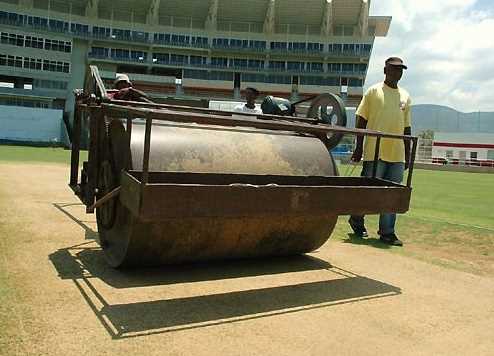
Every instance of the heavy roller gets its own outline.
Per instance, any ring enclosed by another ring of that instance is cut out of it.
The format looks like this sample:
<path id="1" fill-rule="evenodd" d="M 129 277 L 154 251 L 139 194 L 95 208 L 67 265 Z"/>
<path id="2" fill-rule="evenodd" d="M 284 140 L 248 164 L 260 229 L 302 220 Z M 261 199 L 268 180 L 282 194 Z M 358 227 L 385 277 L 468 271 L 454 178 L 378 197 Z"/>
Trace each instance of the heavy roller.
<path id="1" fill-rule="evenodd" d="M 144 102 L 111 100 L 95 66 L 88 70 L 84 92 L 77 95 L 73 132 L 70 186 L 85 205 L 88 213 L 96 212 L 100 243 L 109 264 L 114 267 L 133 266 L 152 266 L 186 262 L 300 254 L 315 250 L 327 241 L 333 231 L 338 215 L 389 212 L 404 213 L 409 206 L 413 165 L 413 153 L 407 185 L 401 185 L 374 178 L 340 177 L 331 150 L 345 134 L 374 136 L 378 142 L 382 137 L 411 140 L 415 151 L 417 138 L 344 128 L 346 121 L 344 105 L 339 97 L 326 93 L 313 98 L 306 117 L 267 115 L 254 116 L 199 108 Z M 89 154 L 79 179 L 79 157 L 81 133 L 84 121 L 89 128 Z M 268 97 L 263 104 L 263 110 L 272 111 L 292 105 L 278 98 Z M 285 113 L 293 114 L 296 110 L 290 107 Z"/>

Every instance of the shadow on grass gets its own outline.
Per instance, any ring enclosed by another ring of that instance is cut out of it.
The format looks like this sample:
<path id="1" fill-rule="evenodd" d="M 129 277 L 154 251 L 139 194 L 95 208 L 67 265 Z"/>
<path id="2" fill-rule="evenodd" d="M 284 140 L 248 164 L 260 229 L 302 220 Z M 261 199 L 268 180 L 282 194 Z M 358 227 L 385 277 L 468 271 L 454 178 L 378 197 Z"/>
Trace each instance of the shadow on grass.
<path id="1" fill-rule="evenodd" d="M 348 238 L 343 240 L 344 243 L 349 243 L 359 245 L 365 245 L 370 246 L 381 249 L 389 249 L 392 247 L 389 245 L 384 243 L 378 238 L 364 238 L 360 237 L 353 233 L 349 233 L 347 234 Z"/>
<path id="2" fill-rule="evenodd" d="M 56 251 L 48 256 L 61 279 L 72 280 L 82 296 L 112 339 L 122 339 L 233 323 L 285 314 L 296 313 L 338 305 L 361 302 L 367 300 L 401 295 L 401 288 L 386 283 L 355 274 L 332 265 L 328 262 L 311 256 L 301 256 L 274 258 L 266 258 L 262 260 L 242 260 L 175 266 L 167 266 L 160 268 L 144 268 L 129 270 L 114 270 L 104 263 L 101 249 L 95 247 L 93 242 L 85 243 Z M 297 283 L 266 288 L 253 279 L 248 290 L 205 294 L 178 298 L 165 298 L 169 285 L 219 280 L 223 287 L 231 285 L 233 290 L 235 285 L 232 279 L 262 276 L 264 281 L 274 275 L 307 271 L 316 271 L 323 274 L 323 281 Z M 104 296 L 110 285 L 115 293 L 118 288 L 129 288 L 133 295 L 138 287 L 161 286 L 159 294 L 163 299 L 148 301 L 131 300 L 126 303 L 110 303 L 113 294 Z M 102 289 L 101 282 L 106 285 Z"/>
<path id="3" fill-rule="evenodd" d="M 87 241 L 78 245 L 53 251 L 49 258 L 61 279 L 72 281 L 109 336 L 115 340 L 226 324 L 329 307 L 336 305 L 355 303 L 367 300 L 401 295 L 401 288 L 355 274 L 332 265 L 327 261 L 306 255 L 289 257 L 267 258 L 260 260 L 239 260 L 126 270 L 117 270 L 109 267 L 105 262 L 103 250 L 95 246 L 94 241 Z M 274 275 L 313 271 L 326 274 L 322 281 L 297 283 L 266 288 L 264 283 L 256 284 L 256 280 L 251 280 L 249 289 L 224 293 L 216 292 L 177 298 L 166 298 L 167 291 L 172 285 L 211 281 L 218 281 L 229 289 L 234 289 L 233 279 L 263 276 L 263 281 Z M 111 302 L 113 295 L 105 295 L 109 286 L 115 292 L 119 289 L 129 289 L 131 295 L 140 287 L 161 286 L 158 300 L 149 301 L 131 300 L 124 303 Z M 69 208 L 74 204 L 61 204 L 53 203 L 54 207 L 84 229 L 87 239 L 97 239 L 97 232 L 71 213 Z"/>
<path id="4" fill-rule="evenodd" d="M 94 230 L 90 227 L 83 221 L 74 216 L 67 208 L 75 206 L 83 206 L 83 203 L 52 203 L 53 206 L 82 228 L 85 233 L 85 240 L 98 240 L 99 236 L 97 231 Z"/>
<path id="5" fill-rule="evenodd" d="M 285 257 L 278 257 L 221 261 L 200 262 L 159 267 L 155 267 L 119 269 L 112 268 L 106 263 L 104 253 L 99 247 L 90 247 L 86 244 L 56 251 L 49 256 L 61 279 L 72 279 L 81 278 L 88 275 L 99 279 L 113 288 L 122 289 L 146 287 L 221 280 L 307 271 L 326 270 L 332 267 L 330 263 L 309 255 L 300 255 Z"/>

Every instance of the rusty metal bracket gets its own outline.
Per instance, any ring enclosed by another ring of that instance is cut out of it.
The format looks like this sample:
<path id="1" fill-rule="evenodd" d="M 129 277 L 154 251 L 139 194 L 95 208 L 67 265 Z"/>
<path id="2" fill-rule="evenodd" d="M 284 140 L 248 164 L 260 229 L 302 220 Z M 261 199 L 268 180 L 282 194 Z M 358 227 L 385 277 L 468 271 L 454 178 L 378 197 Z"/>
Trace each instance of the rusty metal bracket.
<path id="1" fill-rule="evenodd" d="M 144 149 L 142 178 L 141 182 L 143 186 L 149 185 L 149 176 L 155 173 L 149 170 L 150 149 L 153 123 L 161 121 L 228 127 L 243 127 L 264 130 L 296 132 L 305 136 L 310 135 L 318 138 L 325 137 L 329 134 L 336 135 L 346 134 L 376 138 L 376 149 L 374 153 L 373 177 L 376 176 L 377 164 L 381 138 L 399 139 L 412 142 L 412 150 L 409 160 L 409 168 L 406 186 L 411 188 L 413 169 L 418 142 L 417 136 L 386 134 L 377 131 L 345 128 L 326 124 L 311 118 L 307 118 L 267 115 L 248 115 L 234 116 L 232 112 L 227 112 L 205 108 L 196 108 L 184 106 L 150 103 L 117 101 L 110 99 L 96 66 L 90 66 L 87 74 L 85 91 L 89 94 L 76 102 L 76 109 L 74 125 L 74 140 L 72 148 L 70 186 L 87 207 L 86 211 L 91 214 L 95 209 L 119 194 L 118 187 L 100 199 L 96 201 L 98 175 L 104 151 L 103 146 L 105 117 L 118 119 L 126 121 L 126 129 L 129 147 L 134 119 L 145 118 L 146 126 L 144 138 Z M 81 148 L 80 140 L 86 112 L 89 118 L 89 155 L 86 173 L 88 178 L 86 185 L 79 184 L 79 152 Z"/>
<path id="2" fill-rule="evenodd" d="M 93 211 L 97 208 L 101 206 L 110 200 L 116 197 L 120 194 L 121 190 L 121 186 L 119 186 L 117 187 L 107 194 L 100 199 L 95 202 L 94 204 L 89 207 L 89 210 Z"/>

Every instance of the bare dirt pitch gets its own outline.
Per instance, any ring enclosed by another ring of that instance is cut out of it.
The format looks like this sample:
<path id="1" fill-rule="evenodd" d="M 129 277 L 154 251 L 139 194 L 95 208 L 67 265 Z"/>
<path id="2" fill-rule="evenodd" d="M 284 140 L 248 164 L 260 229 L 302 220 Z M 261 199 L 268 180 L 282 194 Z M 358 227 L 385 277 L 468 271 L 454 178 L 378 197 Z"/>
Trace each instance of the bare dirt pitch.
<path id="1" fill-rule="evenodd" d="M 67 186 L 68 167 L 59 165 L 0 164 L 0 280 L 4 285 L 0 289 L 0 354 L 71 355 L 157 354 L 162 355 L 271 355 L 388 354 L 392 355 L 443 354 L 491 355 L 494 348 L 494 279 L 446 269 L 370 247 L 331 241 L 310 256 L 282 259 L 234 262 L 156 269 L 117 271 L 106 266 L 101 252 L 94 240 L 97 236 L 94 217 L 87 214 Z"/>

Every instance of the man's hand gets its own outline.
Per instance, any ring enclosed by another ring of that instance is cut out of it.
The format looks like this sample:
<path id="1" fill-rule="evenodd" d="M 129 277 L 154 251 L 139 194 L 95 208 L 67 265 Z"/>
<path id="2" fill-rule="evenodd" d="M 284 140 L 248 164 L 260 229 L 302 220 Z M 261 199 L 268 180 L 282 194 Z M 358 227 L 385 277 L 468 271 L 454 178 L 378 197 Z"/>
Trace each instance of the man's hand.
<path id="1" fill-rule="evenodd" d="M 132 87 L 130 89 L 133 96 L 137 98 L 145 97 L 149 97 L 145 93 Z"/>
<path id="2" fill-rule="evenodd" d="M 362 158 L 363 153 L 363 149 L 361 146 L 357 146 L 354 151 L 351 158 L 351 161 L 356 162 L 360 162 Z"/>
<path id="3" fill-rule="evenodd" d="M 131 92 L 131 88 L 129 87 L 130 88 L 125 88 L 121 89 L 114 95 L 114 99 L 121 100 L 129 100 L 129 96 Z"/>
<path id="4" fill-rule="evenodd" d="M 357 163 L 361 161 L 363 154 L 364 136 L 362 135 L 357 135 L 356 140 L 356 145 L 353 153 L 351 159 L 352 162 L 357 162 Z M 367 120 L 362 117 L 358 115 L 356 117 L 356 128 L 359 129 L 366 129 L 367 127 Z"/>

